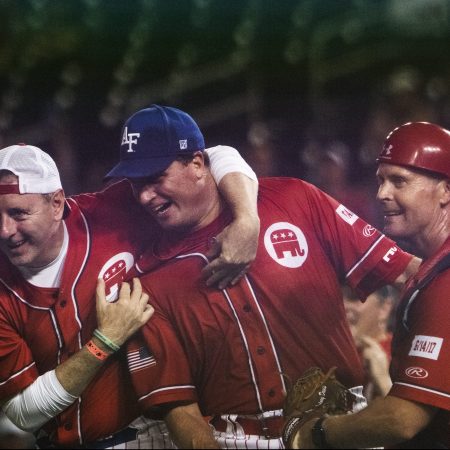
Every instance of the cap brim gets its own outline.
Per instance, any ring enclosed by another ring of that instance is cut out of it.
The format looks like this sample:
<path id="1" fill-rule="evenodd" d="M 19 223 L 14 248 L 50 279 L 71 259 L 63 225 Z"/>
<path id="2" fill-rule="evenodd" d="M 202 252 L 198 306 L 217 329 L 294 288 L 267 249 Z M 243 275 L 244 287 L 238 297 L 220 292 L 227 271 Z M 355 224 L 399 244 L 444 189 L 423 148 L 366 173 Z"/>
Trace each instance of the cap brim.
<path id="1" fill-rule="evenodd" d="M 123 160 L 116 165 L 104 178 L 104 180 L 108 180 L 112 178 L 137 178 L 150 177 L 160 172 L 162 172 L 168 168 L 175 159 L 172 157 L 158 157 L 154 158 L 138 159 L 127 160 Z"/>

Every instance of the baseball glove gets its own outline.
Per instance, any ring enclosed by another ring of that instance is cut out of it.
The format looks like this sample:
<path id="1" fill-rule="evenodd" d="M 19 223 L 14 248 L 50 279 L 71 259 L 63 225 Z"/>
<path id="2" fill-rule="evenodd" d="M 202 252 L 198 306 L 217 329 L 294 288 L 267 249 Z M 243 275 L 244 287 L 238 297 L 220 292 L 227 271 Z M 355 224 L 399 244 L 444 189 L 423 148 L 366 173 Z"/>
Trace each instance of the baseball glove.
<path id="1" fill-rule="evenodd" d="M 343 385 L 337 380 L 334 374 L 336 367 L 331 368 L 325 375 L 319 367 L 312 367 L 305 372 L 287 392 L 284 408 L 284 414 L 285 422 L 282 435 L 286 448 L 291 448 L 296 434 L 304 424 L 315 417 L 319 418 L 325 415 L 336 415 L 345 414 L 352 411 L 355 396 Z"/>

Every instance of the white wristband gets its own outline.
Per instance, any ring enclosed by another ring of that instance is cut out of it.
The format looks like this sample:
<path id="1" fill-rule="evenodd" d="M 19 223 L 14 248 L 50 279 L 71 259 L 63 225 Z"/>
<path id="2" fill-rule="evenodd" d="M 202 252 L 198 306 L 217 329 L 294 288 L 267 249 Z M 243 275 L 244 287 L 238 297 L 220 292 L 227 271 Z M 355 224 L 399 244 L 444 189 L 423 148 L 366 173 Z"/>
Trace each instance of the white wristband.
<path id="1" fill-rule="evenodd" d="M 59 414 L 74 402 L 78 397 L 73 396 L 64 389 L 57 378 L 54 370 L 46 373 L 38 378 L 29 386 L 20 393 L 2 405 L 2 410 L 14 425 L 25 431 L 31 432 L 35 431 L 51 419 Z"/>
<path id="2" fill-rule="evenodd" d="M 209 157 L 211 163 L 210 167 L 212 175 L 217 185 L 218 185 L 224 176 L 233 172 L 240 172 L 247 176 L 252 180 L 257 181 L 256 175 L 252 168 L 245 161 L 237 150 L 232 147 L 220 145 L 218 146 L 212 147 L 205 150 Z"/>

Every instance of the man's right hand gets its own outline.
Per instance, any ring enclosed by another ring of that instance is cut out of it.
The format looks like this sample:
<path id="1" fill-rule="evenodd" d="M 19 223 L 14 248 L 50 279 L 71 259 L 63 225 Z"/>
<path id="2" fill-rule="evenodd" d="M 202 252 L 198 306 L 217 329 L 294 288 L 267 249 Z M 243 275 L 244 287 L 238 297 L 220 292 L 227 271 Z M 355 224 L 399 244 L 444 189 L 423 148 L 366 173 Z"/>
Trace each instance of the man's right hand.
<path id="1" fill-rule="evenodd" d="M 96 301 L 98 328 L 99 331 L 117 345 L 120 346 L 149 320 L 155 311 L 152 306 L 148 304 L 149 296 L 142 291 L 142 287 L 139 279 L 134 277 L 132 291 L 129 283 L 123 282 L 120 289 L 118 301 L 111 303 L 106 300 L 105 289 L 105 282 L 100 278 L 97 283 L 96 296 Z"/>

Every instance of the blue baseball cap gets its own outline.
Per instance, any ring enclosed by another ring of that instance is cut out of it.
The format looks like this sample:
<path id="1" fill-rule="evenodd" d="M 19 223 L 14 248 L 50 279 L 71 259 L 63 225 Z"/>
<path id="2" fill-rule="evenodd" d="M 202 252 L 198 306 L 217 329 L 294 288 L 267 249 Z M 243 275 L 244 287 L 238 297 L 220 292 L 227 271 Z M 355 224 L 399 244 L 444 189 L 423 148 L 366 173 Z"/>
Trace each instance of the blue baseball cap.
<path id="1" fill-rule="evenodd" d="M 126 121 L 122 130 L 122 138 L 120 150 L 120 162 L 105 176 L 106 180 L 113 177 L 128 178 L 139 178 L 152 176 L 167 169 L 177 156 L 191 154 L 197 151 L 203 151 L 205 147 L 204 138 L 196 122 L 186 113 L 176 108 L 156 105 L 151 105 L 150 107 L 139 111 L 134 114 Z"/>

